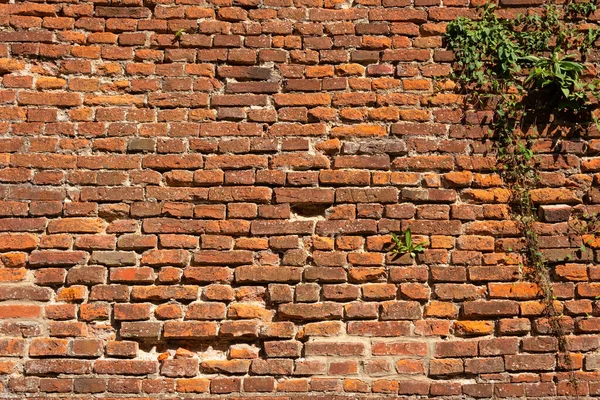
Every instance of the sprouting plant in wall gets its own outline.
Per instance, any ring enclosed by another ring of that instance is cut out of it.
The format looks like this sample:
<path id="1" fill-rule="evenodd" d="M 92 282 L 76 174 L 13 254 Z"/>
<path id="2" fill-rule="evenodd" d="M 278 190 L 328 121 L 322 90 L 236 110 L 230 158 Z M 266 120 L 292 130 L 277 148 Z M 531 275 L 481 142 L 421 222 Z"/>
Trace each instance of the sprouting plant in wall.
<path id="1" fill-rule="evenodd" d="M 174 39 L 174 41 L 182 40 L 181 39 L 186 29 L 184 28 L 182 28 L 175 32 Z"/>
<path id="2" fill-rule="evenodd" d="M 594 90 L 596 86 L 592 83 L 587 83 L 581 80 L 586 67 L 580 62 L 573 61 L 577 58 L 574 54 L 561 55 L 557 52 L 553 52 L 550 57 L 545 57 L 531 55 L 520 58 L 526 63 L 531 64 L 529 74 L 524 84 L 543 89 L 549 89 L 548 93 L 553 93 L 555 98 L 545 100 L 551 103 L 556 103 L 558 109 L 566 108 L 575 109 L 582 106 L 581 102 L 586 100 L 587 89 Z"/>
<path id="3" fill-rule="evenodd" d="M 566 6 L 566 16 L 572 19 L 583 18 L 588 16 L 595 11 L 597 8 L 596 4 L 592 1 L 584 1 L 580 2 L 576 1 L 570 1 Z"/>
<path id="4" fill-rule="evenodd" d="M 410 254 L 411 258 L 415 258 L 417 253 L 422 253 L 425 249 L 426 242 L 415 244 L 412 239 L 412 235 L 410 227 L 401 233 L 400 237 L 394 233 L 391 233 L 391 236 L 394 243 L 394 247 L 391 251 L 392 254 Z"/>

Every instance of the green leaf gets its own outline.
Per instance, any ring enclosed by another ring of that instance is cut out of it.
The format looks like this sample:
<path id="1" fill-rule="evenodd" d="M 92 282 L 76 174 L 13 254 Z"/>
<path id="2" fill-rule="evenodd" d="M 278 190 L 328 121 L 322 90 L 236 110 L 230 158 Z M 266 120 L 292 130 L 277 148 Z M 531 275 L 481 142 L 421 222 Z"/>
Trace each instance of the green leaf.
<path id="1" fill-rule="evenodd" d="M 535 56 L 531 55 L 523 57 L 520 58 L 520 59 L 526 62 L 529 62 L 535 64 L 539 62 L 541 60 L 540 57 Z"/>
<path id="2" fill-rule="evenodd" d="M 414 258 L 416 254 L 424 251 L 425 250 L 424 246 L 427 242 L 423 242 L 415 245 L 412 241 L 412 235 L 410 229 L 408 229 L 402 232 L 403 241 L 396 234 L 392 233 L 390 234 L 394 240 L 394 248 L 389 251 L 393 254 L 410 254 Z"/>

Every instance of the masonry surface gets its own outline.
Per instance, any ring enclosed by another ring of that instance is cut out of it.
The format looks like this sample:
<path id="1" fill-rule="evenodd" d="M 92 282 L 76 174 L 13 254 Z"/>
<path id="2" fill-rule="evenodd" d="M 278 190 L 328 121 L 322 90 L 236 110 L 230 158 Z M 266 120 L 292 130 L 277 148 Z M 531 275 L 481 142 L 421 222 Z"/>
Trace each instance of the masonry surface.
<path id="1" fill-rule="evenodd" d="M 496 163 L 482 113 L 464 113 L 450 77 L 452 56 L 441 43 L 446 23 L 460 15 L 474 15 L 475 5 L 459 0 L 361 0 L 350 2 L 331 0 L 49 0 L 45 2 L 10 1 L 0 5 L 0 398 L 147 398 L 156 399 L 201 398 L 353 399 L 358 398 L 494 398 L 600 396 L 600 309 L 596 298 L 600 293 L 599 240 L 577 253 L 580 243 L 569 239 L 567 222 L 572 208 L 586 202 L 592 211 L 600 209 L 598 132 L 573 140 L 541 139 L 536 145 L 542 179 L 532 198 L 540 207 L 540 244 L 551 265 L 557 307 L 561 310 L 570 362 L 558 355 L 558 339 L 552 335 L 537 286 L 524 279 L 517 253 L 522 237 L 508 210 L 509 191 L 495 169 Z M 391 236 L 407 229 L 428 248 L 415 257 L 390 255 Z M 536 0 L 507 0 L 506 15 L 516 15 L 541 3 Z M 571 369 L 580 384 L 572 386 Z"/>

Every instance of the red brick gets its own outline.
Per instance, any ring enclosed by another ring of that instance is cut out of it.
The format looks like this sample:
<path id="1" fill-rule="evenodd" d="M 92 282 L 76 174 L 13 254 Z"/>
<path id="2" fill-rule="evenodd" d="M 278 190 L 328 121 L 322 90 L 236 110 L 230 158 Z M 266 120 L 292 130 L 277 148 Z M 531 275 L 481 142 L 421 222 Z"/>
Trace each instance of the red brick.
<path id="1" fill-rule="evenodd" d="M 187 339 L 216 337 L 217 333 L 217 325 L 212 322 L 166 322 L 164 328 L 164 336 L 167 338 L 182 338 Z"/>
<path id="2" fill-rule="evenodd" d="M 84 360 L 54 359 L 41 359 L 39 360 L 30 360 L 25 363 L 25 372 L 34 375 L 57 374 L 88 374 L 92 372 L 92 361 Z"/>
<path id="3" fill-rule="evenodd" d="M 131 360 L 112 360 L 107 359 L 103 360 L 97 360 L 94 364 L 94 372 L 101 374 L 112 374 L 135 375 L 143 375 L 155 373 L 158 371 L 157 362 L 153 361 Z"/>

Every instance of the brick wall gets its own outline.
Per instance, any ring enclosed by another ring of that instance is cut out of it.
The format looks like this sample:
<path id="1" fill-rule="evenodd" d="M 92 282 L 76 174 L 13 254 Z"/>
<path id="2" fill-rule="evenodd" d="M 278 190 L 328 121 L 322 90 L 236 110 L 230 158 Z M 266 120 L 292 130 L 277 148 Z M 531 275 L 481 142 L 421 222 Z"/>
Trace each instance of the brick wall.
<path id="1" fill-rule="evenodd" d="M 569 212 L 584 199 L 595 210 L 600 209 L 598 133 L 571 141 L 543 138 L 537 143 L 542 181 L 533 199 L 541 204 L 540 245 L 552 264 L 556 305 L 562 312 L 570 363 L 559 357 L 537 286 L 524 280 L 516 252 L 523 243 L 506 204 L 510 193 L 496 173 L 491 141 L 479 123 L 486 113 L 463 113 L 449 77 L 452 55 L 441 46 L 446 21 L 475 12 L 463 1 L 415 0 L 320 0 L 55 0 L 29 2 L 12 0 L 0 6 L 0 398 L 93 398 L 268 397 L 302 399 L 319 394 L 321 399 L 421 397 L 462 398 L 574 396 L 568 369 L 574 369 L 580 394 L 600 395 L 600 339 L 598 250 L 575 251 L 581 243 L 567 237 Z M 389 254 L 390 234 L 408 229 L 429 248 L 415 258 Z M 513 6 L 534 6 L 538 0 L 509 0 Z M 513 16 L 526 10 L 512 7 L 504 12 Z"/>

